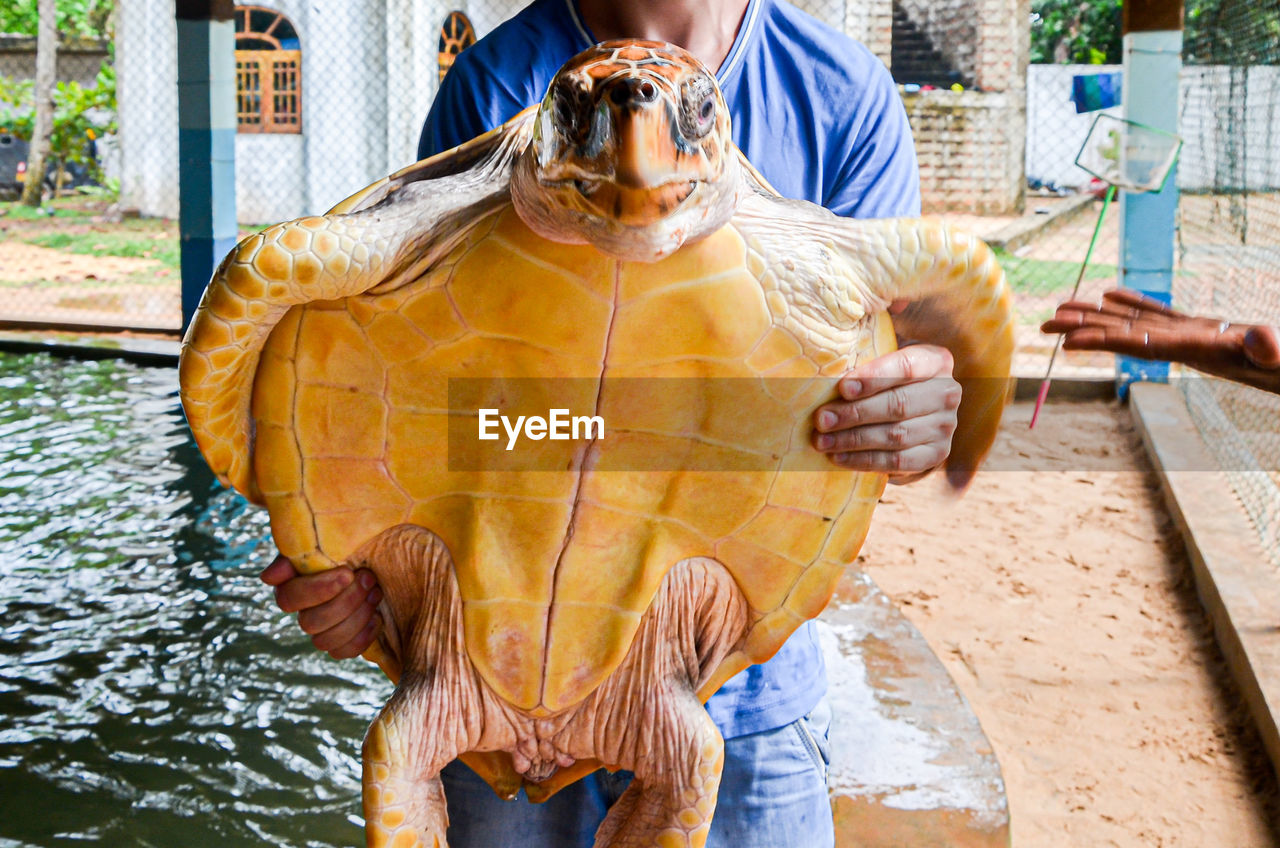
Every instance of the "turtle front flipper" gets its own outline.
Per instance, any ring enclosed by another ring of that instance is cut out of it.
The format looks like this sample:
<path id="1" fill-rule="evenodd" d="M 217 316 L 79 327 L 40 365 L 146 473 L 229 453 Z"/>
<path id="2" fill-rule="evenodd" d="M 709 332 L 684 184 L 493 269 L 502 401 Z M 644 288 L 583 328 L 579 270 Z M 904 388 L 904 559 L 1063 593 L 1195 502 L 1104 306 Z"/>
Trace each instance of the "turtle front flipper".
<path id="1" fill-rule="evenodd" d="M 253 438 L 250 405 L 259 354 L 269 335 L 292 306 L 345 297 L 376 289 L 387 290 L 414 279 L 463 239 L 484 216 L 508 202 L 511 165 L 528 145 L 533 113 L 528 109 L 503 126 L 464 145 L 421 162 L 368 187 L 342 203 L 326 216 L 307 217 L 274 226 L 241 241 L 217 268 L 184 337 L 179 369 L 182 404 L 199 449 L 219 480 L 260 505 L 263 501 L 252 467 Z"/>
<path id="2" fill-rule="evenodd" d="M 863 322 L 884 319 L 890 303 L 908 301 L 906 309 L 891 318 L 899 337 L 945 346 L 955 359 L 954 375 L 963 387 L 957 426 L 946 468 L 948 482 L 957 490 L 965 488 L 993 443 L 1010 390 L 1014 335 L 1012 301 L 1007 281 L 992 251 L 980 240 L 936 219 L 855 220 L 838 216 L 820 207 L 774 196 L 766 186 L 757 183 L 755 195 L 744 200 L 733 222 L 758 256 L 762 285 L 779 297 L 785 320 L 821 347 L 833 348 Z"/>
<path id="3" fill-rule="evenodd" d="M 956 433 L 946 465 L 947 479 L 955 489 L 962 489 L 971 480 L 994 441 L 1013 384 L 1010 376 L 1015 345 L 1012 298 L 1003 272 L 992 251 L 980 239 L 936 219 L 902 219 L 864 223 L 857 232 L 863 269 L 868 269 L 875 296 L 886 301 L 908 300 L 906 308 L 892 317 L 899 337 L 946 346 L 955 358 L 954 376 L 963 388 Z"/>

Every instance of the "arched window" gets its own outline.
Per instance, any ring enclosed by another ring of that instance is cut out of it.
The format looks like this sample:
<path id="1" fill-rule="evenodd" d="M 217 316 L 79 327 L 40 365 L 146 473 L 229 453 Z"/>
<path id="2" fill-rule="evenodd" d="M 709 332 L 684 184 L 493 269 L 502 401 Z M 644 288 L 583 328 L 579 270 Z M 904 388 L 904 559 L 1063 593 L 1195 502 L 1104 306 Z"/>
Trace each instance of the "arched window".
<path id="1" fill-rule="evenodd" d="M 438 49 L 439 80 L 442 81 L 459 53 L 476 42 L 476 38 L 474 29 L 467 15 L 460 11 L 452 11 L 446 17 L 440 31 Z"/>
<path id="2" fill-rule="evenodd" d="M 301 133 L 301 55 L 299 38 L 293 25 L 284 15 L 272 9 L 258 6 L 235 6 L 238 132 L 285 133 Z"/>

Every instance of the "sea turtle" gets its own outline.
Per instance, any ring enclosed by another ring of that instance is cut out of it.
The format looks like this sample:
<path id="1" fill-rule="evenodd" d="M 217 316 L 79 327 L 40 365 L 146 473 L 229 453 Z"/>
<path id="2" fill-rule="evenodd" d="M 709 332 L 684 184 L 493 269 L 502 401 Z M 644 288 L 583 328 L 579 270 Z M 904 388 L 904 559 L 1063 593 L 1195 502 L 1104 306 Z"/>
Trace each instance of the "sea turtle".
<path id="1" fill-rule="evenodd" d="M 714 810 L 723 743 L 701 703 L 732 674 L 773 654 L 798 625 L 821 611 L 865 535 L 886 476 L 839 469 L 809 445 L 810 418 L 849 367 L 895 346 L 887 305 L 908 298 L 897 329 L 951 348 L 964 394 L 947 478 L 962 488 L 993 440 L 1006 396 L 1013 340 L 1008 286 L 987 246 L 936 221 L 853 221 L 775 194 L 732 143 L 727 109 L 712 74 L 685 50 L 651 41 L 597 44 L 562 67 L 543 100 L 499 128 L 369 186 L 325 215 L 278 225 L 246 239 L 221 263 L 186 334 L 180 368 L 183 404 L 202 453 L 220 479 L 269 511 L 275 544 L 304 571 L 349 564 L 371 567 L 386 593 L 380 662 L 398 686 L 364 741 L 364 808 L 369 846 L 444 845 L 446 814 L 438 770 L 460 754 L 502 795 L 541 799 L 600 765 L 633 770 L 637 779 L 599 828 L 596 845 L 702 845 Z M 479 437 L 481 409 L 546 411 L 559 405 L 603 420 L 605 430 L 566 440 L 524 441 L 521 452 Z"/>

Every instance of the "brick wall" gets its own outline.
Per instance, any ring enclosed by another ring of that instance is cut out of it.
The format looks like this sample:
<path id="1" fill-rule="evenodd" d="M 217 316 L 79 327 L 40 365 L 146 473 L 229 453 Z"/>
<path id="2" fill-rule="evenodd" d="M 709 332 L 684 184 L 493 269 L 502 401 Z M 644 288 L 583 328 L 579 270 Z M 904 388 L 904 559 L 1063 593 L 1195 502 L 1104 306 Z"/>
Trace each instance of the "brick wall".
<path id="1" fill-rule="evenodd" d="M 1029 28 L 1030 0 L 897 0 L 914 24 L 924 32 L 952 66 L 983 91 L 1004 91 L 1023 87 L 1029 44 Z"/>
<path id="2" fill-rule="evenodd" d="M 897 0 L 916 26 L 926 33 L 937 50 L 975 87 L 968 92 L 928 91 L 904 94 L 920 161 L 923 202 L 926 212 L 962 212 L 993 215 L 1021 214 L 1025 204 L 1026 72 L 1029 55 L 1029 28 L 1030 0 Z"/>
<path id="3" fill-rule="evenodd" d="M 930 91 L 903 94 L 917 149 L 925 213 L 958 212 L 987 215 L 1021 214 L 1025 204 L 1025 95 L 1021 92 L 975 92 Z"/>
<path id="4" fill-rule="evenodd" d="M 888 66 L 890 58 L 892 38 L 892 0 L 869 0 L 865 2 L 852 0 L 846 4 L 845 17 L 845 32 L 863 43 Z"/>
<path id="5" fill-rule="evenodd" d="M 107 47 L 105 43 L 86 41 L 60 44 L 57 56 L 56 79 L 60 81 L 76 81 L 86 86 L 92 86 L 104 60 L 108 57 Z M 22 80 L 35 79 L 35 39 L 16 36 L 0 36 L 0 75 Z"/>
<path id="6" fill-rule="evenodd" d="M 891 46 L 892 0 L 792 0 L 794 5 L 830 26 L 843 32 L 866 46 L 888 66 Z"/>
<path id="7" fill-rule="evenodd" d="M 899 4 L 919 30 L 930 39 L 933 45 L 947 60 L 949 65 L 970 80 L 976 78 L 977 60 L 975 47 L 979 36 L 979 10 L 974 6 L 986 6 L 986 0 L 979 0 L 978 4 L 971 0 L 897 0 Z"/>

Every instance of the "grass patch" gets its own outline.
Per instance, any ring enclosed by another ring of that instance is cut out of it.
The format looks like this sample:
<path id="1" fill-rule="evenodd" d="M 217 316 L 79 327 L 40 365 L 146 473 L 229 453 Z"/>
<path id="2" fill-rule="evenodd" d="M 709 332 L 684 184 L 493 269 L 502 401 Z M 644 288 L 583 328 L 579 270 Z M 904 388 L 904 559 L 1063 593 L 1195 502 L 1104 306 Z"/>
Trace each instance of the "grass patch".
<path id="1" fill-rule="evenodd" d="M 35 208 L 27 206 L 18 202 L 0 203 L 0 215 L 13 220 L 36 221 L 46 221 L 52 218 L 88 218 L 94 215 L 94 211 L 78 207 L 62 206 Z"/>
<path id="2" fill-rule="evenodd" d="M 0 280 L 0 291 L 7 290 L 53 288 L 102 289 L 117 288 L 126 285 L 162 288 L 180 284 L 180 276 L 176 273 L 157 276 L 156 271 L 134 271 L 126 276 L 109 279 L 89 279 L 61 280 L 36 278 L 18 281 Z"/>
<path id="3" fill-rule="evenodd" d="M 56 200 L 47 200 L 41 208 L 29 207 L 17 200 L 0 202 L 0 217 L 6 217 L 15 220 L 47 220 L 51 218 L 86 218 L 99 215 L 108 204 L 102 200 L 77 193 L 72 193 L 61 197 Z"/>
<path id="4" fill-rule="evenodd" d="M 142 230 L 132 228 L 120 227 L 112 230 L 92 231 L 84 233 L 48 232 L 22 236 L 23 241 L 40 246 L 82 255 L 109 256 L 150 259 L 158 261 L 175 271 L 179 269 L 180 255 L 180 245 L 177 237 L 163 232 L 154 232 L 152 227 Z"/>
<path id="5" fill-rule="evenodd" d="M 1080 262 L 1030 259 L 997 250 L 996 255 L 1014 292 L 1040 296 L 1071 291 L 1080 273 Z M 1084 279 L 1116 279 L 1118 270 L 1115 265 L 1100 263 L 1090 263 Z"/>

